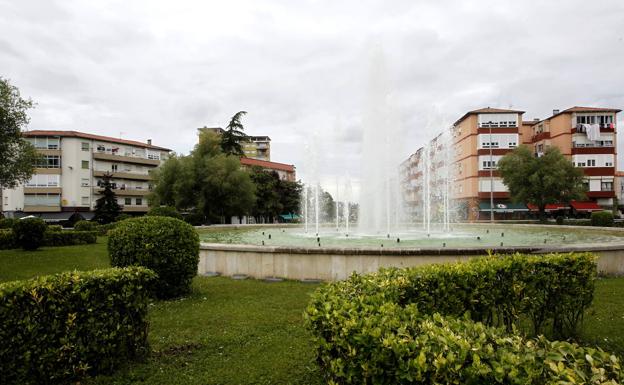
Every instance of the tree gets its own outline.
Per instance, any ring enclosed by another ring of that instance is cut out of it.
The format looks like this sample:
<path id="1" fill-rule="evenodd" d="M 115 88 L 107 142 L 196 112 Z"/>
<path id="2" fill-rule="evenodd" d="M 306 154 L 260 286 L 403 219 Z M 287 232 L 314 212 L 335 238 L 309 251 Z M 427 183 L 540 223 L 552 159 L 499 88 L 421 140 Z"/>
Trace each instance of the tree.
<path id="1" fill-rule="evenodd" d="M 255 186 L 256 196 L 256 201 L 251 214 L 256 218 L 256 222 L 264 223 L 269 222 L 273 222 L 274 217 L 278 216 L 282 212 L 283 206 L 281 203 L 279 186 L 281 182 L 278 175 L 275 171 L 266 171 L 261 168 L 256 166 L 250 171 L 251 178 Z"/>
<path id="2" fill-rule="evenodd" d="M 506 155 L 497 164 L 504 183 L 508 188 L 513 202 L 529 203 L 538 207 L 540 220 L 545 220 L 545 209 L 547 204 L 566 203 L 572 200 L 584 199 L 585 190 L 582 170 L 576 167 L 560 153 L 556 147 L 549 147 L 542 157 L 535 157 L 528 146 L 521 146 Z"/>
<path id="3" fill-rule="evenodd" d="M 221 150 L 227 155 L 245 156 L 240 142 L 247 140 L 247 136 L 244 132 L 244 127 L 240 120 L 241 120 L 242 116 L 246 114 L 246 111 L 238 111 L 231 119 L 225 131 L 221 135 Z"/>
<path id="4" fill-rule="evenodd" d="M 334 222 L 336 213 L 336 209 L 335 202 L 331 194 L 327 191 L 323 191 L 320 197 L 321 209 L 321 213 L 323 213 L 321 220 L 324 222 Z"/>
<path id="5" fill-rule="evenodd" d="M 39 157 L 33 145 L 23 139 L 21 132 L 29 122 L 29 118 L 26 111 L 33 107 L 33 103 L 30 99 L 26 100 L 21 97 L 18 89 L 0 76 L 0 186 L 7 188 L 14 188 L 18 184 L 27 180 L 31 177 L 34 171 L 34 166 Z"/>
<path id="6" fill-rule="evenodd" d="M 301 198 L 303 190 L 303 184 L 299 181 L 293 181 L 281 180 L 278 186 L 280 201 L 282 208 L 282 213 L 300 213 L 301 207 Z"/>
<path id="7" fill-rule="evenodd" d="M 121 208 L 118 203 L 116 195 L 112 188 L 111 177 L 112 179 L 112 174 L 108 173 L 102 174 L 102 181 L 101 186 L 103 189 L 101 193 L 103 196 L 96 200 L 95 213 L 93 220 L 103 224 L 114 222 L 116 218 L 121 212 Z"/>
<path id="8" fill-rule="evenodd" d="M 188 156 L 181 156 L 171 157 L 153 174 L 155 186 L 150 200 L 151 204 L 175 206 L 178 210 L 183 210 L 201 214 L 211 222 L 226 222 L 233 216 L 246 215 L 250 213 L 255 201 L 255 187 L 248 173 L 240 168 L 240 159 L 236 156 L 229 156 L 223 153 L 221 149 L 219 136 L 211 132 L 201 132 L 198 143 Z"/>

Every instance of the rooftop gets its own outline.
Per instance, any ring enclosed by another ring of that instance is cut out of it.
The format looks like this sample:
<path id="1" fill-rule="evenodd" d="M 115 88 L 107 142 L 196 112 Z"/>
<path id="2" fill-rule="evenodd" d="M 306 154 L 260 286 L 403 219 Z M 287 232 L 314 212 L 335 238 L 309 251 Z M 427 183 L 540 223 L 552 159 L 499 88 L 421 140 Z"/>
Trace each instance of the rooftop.
<path id="1" fill-rule="evenodd" d="M 167 151 L 171 151 L 171 149 L 157 146 L 142 142 L 111 137 L 92 134 L 75 131 L 55 130 L 32 130 L 30 131 L 26 131 L 21 134 L 26 137 L 51 136 L 68 137 L 72 137 L 88 139 L 129 145 L 146 148 Z"/>
<path id="2" fill-rule="evenodd" d="M 486 114 L 509 113 L 514 113 L 523 114 L 525 111 L 506 109 L 505 109 L 486 107 L 487 108 L 482 108 L 470 111 L 466 113 L 453 124 L 456 125 L 465 119 L 470 115 L 475 114 Z"/>
<path id="3" fill-rule="evenodd" d="M 279 170 L 289 172 L 294 172 L 295 170 L 294 164 L 292 165 L 275 162 L 261 160 L 244 157 L 243 156 L 240 160 L 242 165 L 253 166 L 259 166 L 264 168 L 271 169 Z"/>

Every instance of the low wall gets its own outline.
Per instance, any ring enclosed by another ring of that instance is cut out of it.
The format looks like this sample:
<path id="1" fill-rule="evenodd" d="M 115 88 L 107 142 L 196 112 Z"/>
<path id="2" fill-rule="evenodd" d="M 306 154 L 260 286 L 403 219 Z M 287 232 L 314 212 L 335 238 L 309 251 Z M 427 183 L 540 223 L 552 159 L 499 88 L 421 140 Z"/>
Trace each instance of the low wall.
<path id="1" fill-rule="evenodd" d="M 297 280 L 308 279 L 317 279 L 326 281 L 346 279 L 352 272 L 365 273 L 373 272 L 382 267 L 409 267 L 437 263 L 466 261 L 472 258 L 489 254 L 488 250 L 495 253 L 513 253 L 517 252 L 533 254 L 574 251 L 578 252 L 589 251 L 598 255 L 598 272 L 603 275 L 624 275 L 624 244 L 604 246 L 588 245 L 577 245 L 562 247 L 517 247 L 485 249 L 481 248 L 439 248 L 417 249 L 381 248 L 303 248 L 203 243 L 200 248 L 199 275 L 217 272 L 226 276 L 244 274 L 254 278 L 278 277 Z"/>

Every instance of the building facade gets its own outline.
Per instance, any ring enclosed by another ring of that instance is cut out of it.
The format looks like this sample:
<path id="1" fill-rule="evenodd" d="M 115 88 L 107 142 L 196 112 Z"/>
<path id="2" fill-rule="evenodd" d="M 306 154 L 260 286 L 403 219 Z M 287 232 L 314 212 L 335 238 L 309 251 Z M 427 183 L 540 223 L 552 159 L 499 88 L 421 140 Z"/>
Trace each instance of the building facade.
<path id="1" fill-rule="evenodd" d="M 10 217 L 19 217 L 27 215 L 36 215 L 48 220 L 65 220 L 75 213 L 79 213 L 85 218 L 90 218 L 95 205 L 95 201 L 100 197 L 102 177 L 106 172 L 112 174 L 112 182 L 118 201 L 124 212 L 148 212 L 147 197 L 152 187 L 150 172 L 168 158 L 170 150 L 166 148 L 152 145 L 150 139 L 145 143 L 73 131 L 36 130 L 23 133 L 25 139 L 31 142 L 42 156 L 40 163 L 36 165 L 35 173 L 30 180 L 14 189 L 2 189 L 2 210 L 4 215 Z"/>
<path id="2" fill-rule="evenodd" d="M 555 145 L 575 166 L 583 168 L 588 191 L 588 204 L 583 205 L 583 210 L 589 211 L 614 205 L 615 192 L 614 180 L 617 155 L 616 148 L 616 116 L 621 110 L 605 108 L 573 107 L 562 111 L 554 110 L 552 116 L 546 119 L 523 120 L 524 111 L 492 108 L 488 107 L 468 112 L 458 119 L 449 130 L 451 140 L 440 140 L 440 135 L 410 156 L 400 167 L 403 178 L 403 194 L 408 212 L 418 213 L 427 195 L 428 204 L 435 204 L 445 194 L 456 204 L 461 218 L 470 220 L 487 219 L 493 212 L 497 218 L 509 218 L 520 212 L 528 212 L 535 209 L 522 204 L 512 203 L 507 189 L 497 169 L 497 163 L 505 155 L 521 144 L 530 146 L 538 157 L 548 148 Z M 432 183 L 432 179 L 442 180 L 450 185 L 448 192 L 440 192 L 439 181 Z M 436 159 L 436 153 L 450 151 L 450 160 Z M 452 143 L 452 149 L 442 151 L 445 141 Z M 449 170 L 442 173 L 435 171 L 445 164 Z"/>
<path id="3" fill-rule="evenodd" d="M 253 167 L 260 167 L 264 170 L 276 172 L 281 180 L 292 181 L 292 182 L 296 181 L 296 170 L 294 165 L 287 164 L 267 161 L 244 157 L 243 156 L 240 160 L 242 168 L 249 169 Z"/>
<path id="4" fill-rule="evenodd" d="M 267 161 L 271 160 L 270 156 L 271 154 L 270 148 L 271 140 L 268 136 L 248 136 L 248 141 L 242 143 L 243 150 L 245 154 L 245 156 L 249 158 Z"/>

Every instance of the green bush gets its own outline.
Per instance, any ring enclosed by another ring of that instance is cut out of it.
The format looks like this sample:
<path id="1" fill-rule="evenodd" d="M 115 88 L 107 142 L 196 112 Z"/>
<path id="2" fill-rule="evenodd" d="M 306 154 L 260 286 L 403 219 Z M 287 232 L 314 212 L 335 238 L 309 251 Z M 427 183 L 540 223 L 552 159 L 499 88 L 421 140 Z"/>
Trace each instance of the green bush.
<path id="1" fill-rule="evenodd" d="M 125 267 L 123 266 L 138 265 L 148 267 L 158 274 L 158 280 L 155 286 L 155 294 L 160 298 L 171 298 L 186 294 L 190 291 L 192 278 L 197 274 L 199 258 L 199 238 L 192 226 L 180 220 L 174 218 L 153 216 L 147 216 L 127 220 L 118 223 L 116 227 L 109 232 L 108 248 L 112 266 Z"/>
<path id="2" fill-rule="evenodd" d="M 13 249 L 18 247 L 13 230 L 11 229 L 0 229 L 0 250 L 7 249 Z"/>
<path id="3" fill-rule="evenodd" d="M 62 231 L 63 229 L 61 225 L 47 225 L 46 231 L 49 232 L 49 231 L 58 232 Z"/>
<path id="4" fill-rule="evenodd" d="M 564 223 L 564 217 L 562 216 L 557 216 L 556 219 L 556 224 L 559 225 L 563 225 Z"/>
<path id="5" fill-rule="evenodd" d="M 12 218 L 0 218 L 0 229 L 11 229 L 18 219 Z"/>
<path id="6" fill-rule="evenodd" d="M 612 211 L 601 211 L 597 212 L 592 212 L 591 217 L 591 225 L 593 226 L 608 227 L 612 227 L 614 223 L 614 217 Z"/>
<path id="7" fill-rule="evenodd" d="M 115 219 L 116 222 L 119 222 L 124 220 L 133 218 L 133 216 L 129 214 L 125 213 L 121 213 L 123 214 L 119 214 Z"/>
<path id="8" fill-rule="evenodd" d="M 77 382 L 84 376 L 110 371 L 129 359 L 143 357 L 148 352 L 147 289 L 156 274 L 146 269 L 136 268 L 96 270 L 88 272 L 71 272 L 29 280 L 9 282 L 0 285 L 0 376 L 2 384 L 43 384 Z"/>
<path id="9" fill-rule="evenodd" d="M 148 211 L 147 216 L 162 216 L 174 218 L 178 219 L 182 219 L 182 215 L 173 207 L 169 206 L 156 206 L 158 207 L 153 207 Z"/>
<path id="10" fill-rule="evenodd" d="M 44 221 L 39 218 L 30 218 L 26 219 L 21 219 L 16 222 L 13 227 L 13 232 L 14 232 L 17 245 L 25 250 L 35 250 L 43 245 L 44 235 L 46 228 Z"/>
<path id="11" fill-rule="evenodd" d="M 315 293 L 305 313 L 306 325 L 311 329 L 316 341 L 318 360 L 330 383 L 368 383 L 391 384 L 422 383 L 516 383 L 549 384 L 564 380 L 573 383 L 601 383 L 611 379 L 619 381 L 623 378 L 618 359 L 601 351 L 563 342 L 551 342 L 543 338 L 528 339 L 510 334 L 522 326 L 520 317 L 530 321 L 534 334 L 540 334 L 548 327 L 557 335 L 565 337 L 572 335 L 592 299 L 596 269 L 594 258 L 587 254 L 569 255 L 487 257 L 463 264 L 435 265 L 409 269 L 383 269 L 372 275 L 354 275 L 345 281 L 328 284 Z"/>
<path id="12" fill-rule="evenodd" d="M 89 221 L 85 220 L 80 220 L 74 224 L 74 230 L 79 231 L 97 231 L 99 224 L 96 222 Z"/>
<path id="13" fill-rule="evenodd" d="M 202 225 L 206 223 L 204 215 L 200 213 L 194 212 L 192 212 L 184 216 L 184 221 L 194 226 L 198 226 Z"/>
<path id="14" fill-rule="evenodd" d="M 51 231 L 47 230 L 44 235 L 44 246 L 63 246 L 87 244 L 92 244 L 97 242 L 97 231 L 77 231 L 73 230 L 57 231 Z"/>

